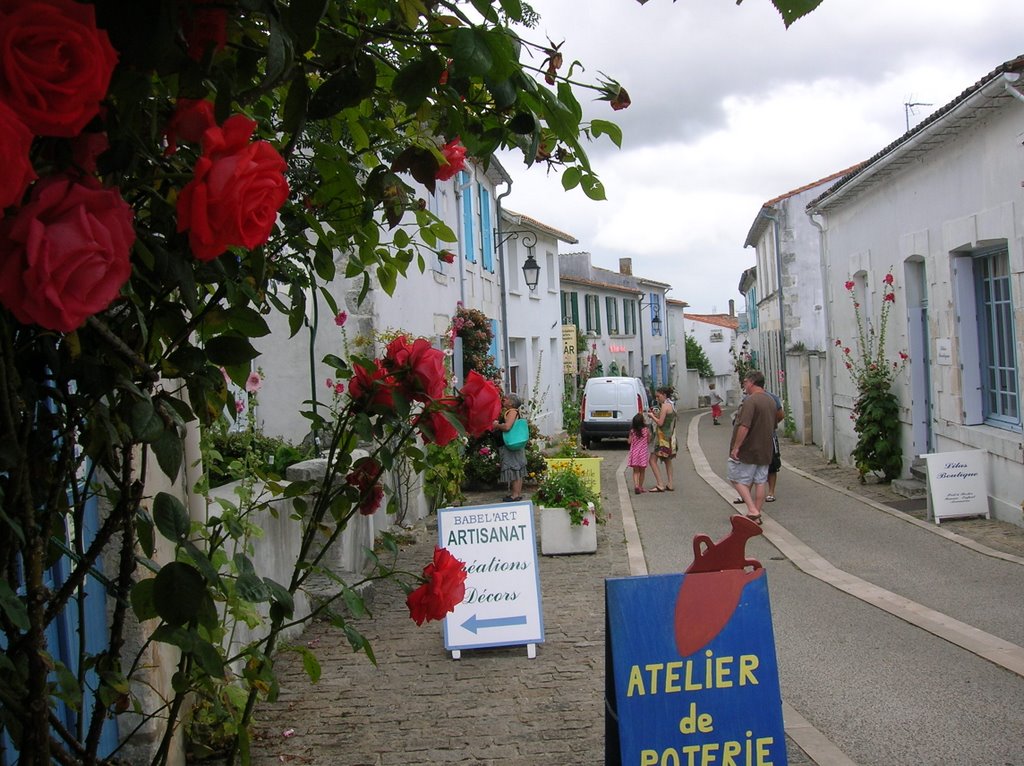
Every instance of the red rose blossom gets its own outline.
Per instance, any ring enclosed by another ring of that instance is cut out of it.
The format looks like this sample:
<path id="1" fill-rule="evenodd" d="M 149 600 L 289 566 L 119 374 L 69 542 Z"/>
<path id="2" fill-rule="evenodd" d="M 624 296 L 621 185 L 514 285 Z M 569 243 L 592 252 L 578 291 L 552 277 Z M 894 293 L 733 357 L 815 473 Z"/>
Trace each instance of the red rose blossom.
<path id="1" fill-rule="evenodd" d="M 453 440 L 458 437 L 458 431 L 446 415 L 444 411 L 432 409 L 417 416 L 415 423 L 424 441 L 428 443 L 434 443 L 440 446 L 445 446 Z M 450 407 L 456 403 L 453 399 L 440 400 L 442 405 L 450 414 Z"/>
<path id="2" fill-rule="evenodd" d="M 174 112 L 167 124 L 165 130 L 167 142 L 166 154 L 176 153 L 178 140 L 199 144 L 206 130 L 216 126 L 213 102 L 205 99 L 178 99 Z"/>
<path id="3" fill-rule="evenodd" d="M 500 394 L 492 382 L 487 380 L 474 370 L 469 372 L 463 385 L 459 392 L 459 405 L 458 416 L 470 436 L 479 437 L 491 429 L 500 412 L 501 400 Z"/>
<path id="4" fill-rule="evenodd" d="M 442 146 L 441 151 L 445 159 L 447 164 L 440 165 L 435 175 L 437 180 L 446 181 L 450 179 L 465 168 L 465 161 L 466 149 L 461 143 L 459 138 L 455 138 Z"/>
<path id="5" fill-rule="evenodd" d="M 388 345 L 385 358 L 388 367 L 405 389 L 404 393 L 408 398 L 425 401 L 443 396 L 446 385 L 446 377 L 443 352 L 432 347 L 429 341 L 421 338 L 410 344 L 406 336 L 399 336 Z"/>
<path id="6" fill-rule="evenodd" d="M 227 38 L 226 30 L 227 20 L 227 10 L 222 7 L 208 7 L 223 4 L 223 0 L 192 0 L 191 5 L 182 9 L 181 28 L 186 41 L 188 56 L 195 61 L 200 61 L 211 46 L 215 53 L 225 49 Z"/>
<path id="7" fill-rule="evenodd" d="M 202 137 L 203 153 L 195 167 L 193 179 L 182 190 L 177 205 L 179 233 L 188 230 L 190 246 L 197 259 L 207 261 L 218 257 L 230 246 L 241 246 L 252 249 L 266 242 L 276 221 L 278 211 L 288 197 L 289 188 L 283 174 L 287 163 L 267 141 L 249 141 L 257 123 L 243 115 L 233 115 L 222 126 L 208 129 Z"/>
<path id="8" fill-rule="evenodd" d="M 73 180 L 64 176 L 52 176 L 37 183 L 28 202 L 13 216 L 0 224 L 0 302 L 10 310 L 20 322 L 63 332 L 71 332 L 79 328 L 87 318 L 107 308 L 131 275 L 130 251 L 135 239 L 133 211 L 116 190 L 104 188 L 94 179 Z"/>
<path id="9" fill-rule="evenodd" d="M 26 0 L 0 4 L 0 101 L 5 102 L 36 135 L 71 137 L 77 135 L 98 112 L 101 100 L 105 97 L 118 56 L 106 32 L 97 28 L 94 5 L 68 0 Z"/>
<path id="10" fill-rule="evenodd" d="M 422 625 L 424 621 L 441 620 L 465 598 L 465 583 L 467 576 L 464 563 L 452 555 L 445 548 L 435 547 L 433 561 L 424 568 L 423 573 L 426 582 L 408 595 L 406 603 L 410 612 L 410 616 L 418 625 Z"/>
<path id="11" fill-rule="evenodd" d="M 4 183 L 0 185 L 0 218 L 3 208 L 20 203 L 27 187 L 36 177 L 29 155 L 33 135 L 13 111 L 0 101 L 0 167 L 4 168 Z"/>
<path id="12" fill-rule="evenodd" d="M 371 458 L 363 458 L 356 463 L 354 470 L 346 476 L 346 483 L 356 488 L 359 492 L 358 510 L 363 515 L 372 515 L 380 507 L 383 497 L 383 489 L 379 483 L 382 472 L 382 468 L 378 462 Z"/>
<path id="13" fill-rule="evenodd" d="M 391 410 L 394 406 L 394 390 L 397 385 L 394 379 L 385 368 L 374 362 L 372 369 L 368 369 L 359 364 L 353 364 L 353 374 L 349 384 L 349 393 L 355 409 L 379 412 Z"/>

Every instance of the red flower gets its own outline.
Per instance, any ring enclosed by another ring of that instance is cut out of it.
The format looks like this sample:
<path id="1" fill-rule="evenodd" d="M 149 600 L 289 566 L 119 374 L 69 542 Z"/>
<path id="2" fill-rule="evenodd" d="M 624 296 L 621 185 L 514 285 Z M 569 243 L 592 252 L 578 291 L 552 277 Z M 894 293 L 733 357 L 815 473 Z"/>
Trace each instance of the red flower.
<path id="1" fill-rule="evenodd" d="M 26 0 L 15 3 L 5 2 L 0 10 L 0 101 L 5 102 L 31 131 L 38 135 L 73 137 L 99 112 L 100 101 L 105 97 L 118 56 L 106 32 L 97 28 L 94 5 L 66 0 Z"/>
<path id="2" fill-rule="evenodd" d="M 346 322 L 348 317 L 347 312 L 341 310 L 335 317 L 335 324 L 340 327 L 344 326 Z"/>
<path id="3" fill-rule="evenodd" d="M 905 361 L 909 359 L 909 355 L 902 351 L 898 353 L 901 360 Z"/>
<path id="4" fill-rule="evenodd" d="M 346 476 L 346 483 L 356 488 L 359 493 L 359 499 L 358 510 L 363 515 L 372 515 L 379 507 L 383 498 L 383 489 L 379 483 L 383 468 L 373 458 L 361 458 L 355 465 L 354 470 Z"/>
<path id="5" fill-rule="evenodd" d="M 451 264 L 455 262 L 456 257 L 454 253 L 448 250 L 443 250 L 438 253 L 438 259 L 446 263 Z"/>
<path id="6" fill-rule="evenodd" d="M 405 336 L 399 336 L 388 345 L 385 357 L 385 363 L 399 382 L 409 381 L 406 392 L 409 398 L 424 401 L 441 397 L 444 393 L 446 385 L 446 377 L 443 352 L 432 347 L 429 341 L 421 338 L 410 344 Z"/>
<path id="7" fill-rule="evenodd" d="M 843 353 L 846 355 L 848 355 L 851 353 L 851 349 L 848 347 L 844 347 L 843 349 Z"/>
<path id="8" fill-rule="evenodd" d="M 182 12 L 181 26 L 186 42 L 188 55 L 195 61 L 200 61 L 211 46 L 218 53 L 226 46 L 226 34 L 227 12 L 224 7 L 204 7 L 218 3 L 223 4 L 223 0 L 193 0 L 191 7 L 184 8 Z"/>
<path id="9" fill-rule="evenodd" d="M 349 383 L 349 394 L 352 400 L 354 408 L 378 412 L 390 410 L 394 407 L 393 393 L 396 386 L 396 382 L 386 369 L 374 361 L 373 368 L 369 370 L 358 364 L 353 364 L 353 375 Z"/>
<path id="10" fill-rule="evenodd" d="M 459 138 L 455 138 L 442 146 L 441 151 L 446 161 L 446 165 L 440 165 L 434 176 L 437 180 L 446 181 L 450 179 L 465 168 L 465 162 L 466 148 L 462 146 Z"/>
<path id="11" fill-rule="evenodd" d="M 883 300 L 889 302 L 895 302 L 895 294 L 891 292 L 886 294 L 885 295 L 883 299 Z"/>
<path id="12" fill-rule="evenodd" d="M 4 183 L 0 185 L 0 217 L 4 208 L 20 203 L 26 189 L 36 177 L 29 155 L 33 135 L 12 110 L 0 100 L 0 167 L 4 168 Z"/>
<path id="13" fill-rule="evenodd" d="M 883 282 L 888 285 L 892 285 L 894 281 L 893 273 L 887 273 L 885 277 L 883 278 Z"/>
<path id="14" fill-rule="evenodd" d="M 109 149 L 109 140 L 106 132 L 94 132 L 92 133 L 81 133 L 72 140 L 72 158 L 75 166 L 85 174 L 96 174 L 98 157 Z"/>
<path id="15" fill-rule="evenodd" d="M 432 409 L 417 416 L 415 424 L 419 429 L 421 435 L 425 442 L 444 446 L 458 437 L 458 431 L 446 415 L 446 411 L 450 413 L 450 406 L 454 404 L 454 399 L 440 400 L 445 407 L 445 411 Z"/>
<path id="16" fill-rule="evenodd" d="M 836 339 L 835 342 L 835 346 L 838 347 L 841 345 L 841 341 L 840 339 Z"/>
<path id="17" fill-rule="evenodd" d="M 221 126 L 208 129 L 202 137 L 203 154 L 196 164 L 193 178 L 182 191 L 177 204 L 179 233 L 188 230 L 190 246 L 197 259 L 207 261 L 216 258 L 230 246 L 242 246 L 252 249 L 266 242 L 274 226 L 278 211 L 288 197 L 289 189 L 283 174 L 286 164 L 277 151 L 266 141 L 249 142 L 257 123 L 242 115 L 233 115 Z"/>
<path id="18" fill-rule="evenodd" d="M 98 181 L 87 177 L 78 182 L 61 175 L 41 180 L 34 188 L 30 200 L 0 227 L 0 300 L 20 322 L 63 332 L 71 332 L 79 328 L 88 317 L 107 308 L 131 275 L 130 252 L 135 239 L 133 210 L 122 200 L 118 190 L 102 188 Z"/>
<path id="19" fill-rule="evenodd" d="M 465 583 L 467 576 L 464 563 L 456 558 L 444 548 L 436 547 L 432 562 L 424 568 L 423 573 L 426 582 L 409 594 L 406 602 L 410 612 L 410 617 L 420 626 L 425 621 L 442 619 L 458 605 L 465 598 Z"/>
<path id="20" fill-rule="evenodd" d="M 209 100 L 179 99 L 176 103 L 175 110 L 165 129 L 165 134 L 167 141 L 166 155 L 176 153 L 178 140 L 199 144 L 206 130 L 216 126 L 213 103 Z"/>
<path id="21" fill-rule="evenodd" d="M 468 434 L 473 437 L 479 437 L 491 429 L 500 412 L 501 400 L 500 394 L 494 384 L 486 379 L 474 370 L 467 375 L 464 384 L 459 392 L 459 403 L 458 416 Z"/>
<path id="22" fill-rule="evenodd" d="M 851 280 L 845 282 L 845 289 L 848 291 L 853 291 L 855 286 L 855 282 Z"/>

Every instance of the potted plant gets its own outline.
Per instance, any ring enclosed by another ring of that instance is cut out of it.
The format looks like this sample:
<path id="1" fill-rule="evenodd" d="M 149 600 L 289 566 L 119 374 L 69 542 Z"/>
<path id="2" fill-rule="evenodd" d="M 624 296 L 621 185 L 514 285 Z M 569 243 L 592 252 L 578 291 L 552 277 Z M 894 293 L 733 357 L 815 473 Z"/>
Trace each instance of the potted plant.
<path id="1" fill-rule="evenodd" d="M 548 555 L 596 552 L 597 545 L 596 526 L 605 521 L 599 495 L 592 487 L 583 468 L 571 461 L 563 465 L 548 468 L 532 498 L 540 510 L 541 530 L 541 554 Z"/>

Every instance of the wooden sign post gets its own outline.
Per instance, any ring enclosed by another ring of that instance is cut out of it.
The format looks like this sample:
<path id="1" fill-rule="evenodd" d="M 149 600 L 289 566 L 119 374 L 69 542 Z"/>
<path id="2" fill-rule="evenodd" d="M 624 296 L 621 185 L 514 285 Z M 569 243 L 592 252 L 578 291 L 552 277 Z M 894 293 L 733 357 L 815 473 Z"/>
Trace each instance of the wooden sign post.
<path id="1" fill-rule="evenodd" d="M 515 645 L 526 645 L 529 659 L 536 657 L 536 644 L 543 642 L 544 636 L 533 510 L 530 501 L 479 506 L 443 508 L 438 511 L 439 544 L 467 565 L 466 598 L 444 619 L 444 642 L 454 659 L 460 659 L 462 649 Z"/>

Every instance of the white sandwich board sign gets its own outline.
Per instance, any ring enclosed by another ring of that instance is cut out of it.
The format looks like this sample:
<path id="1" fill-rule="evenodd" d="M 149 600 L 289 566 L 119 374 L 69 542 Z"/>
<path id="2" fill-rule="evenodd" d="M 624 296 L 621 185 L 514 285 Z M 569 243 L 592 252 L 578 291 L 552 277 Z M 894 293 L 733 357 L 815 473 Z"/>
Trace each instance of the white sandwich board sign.
<path id="1" fill-rule="evenodd" d="M 987 453 L 981 450 L 964 451 L 924 454 L 927 466 L 929 508 L 936 524 L 945 519 L 979 516 L 989 517 L 988 496 L 985 461 Z"/>
<path id="2" fill-rule="evenodd" d="M 510 502 L 491 505 L 445 508 L 438 510 L 439 545 L 465 563 L 467 571 L 465 599 L 444 620 L 445 649 L 452 651 L 453 659 L 459 659 L 462 649 L 517 645 L 526 645 L 529 657 L 535 657 L 537 643 L 543 642 L 544 637 L 533 508 L 531 502 Z"/>

